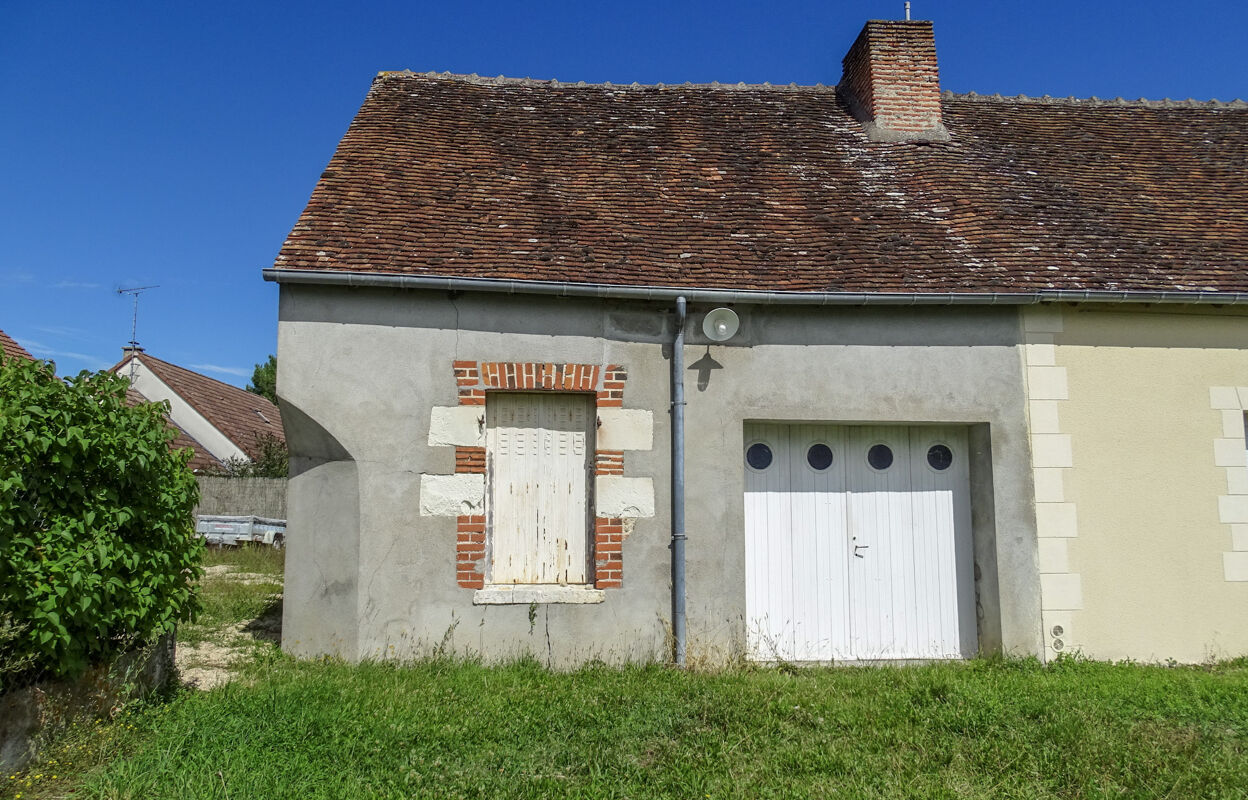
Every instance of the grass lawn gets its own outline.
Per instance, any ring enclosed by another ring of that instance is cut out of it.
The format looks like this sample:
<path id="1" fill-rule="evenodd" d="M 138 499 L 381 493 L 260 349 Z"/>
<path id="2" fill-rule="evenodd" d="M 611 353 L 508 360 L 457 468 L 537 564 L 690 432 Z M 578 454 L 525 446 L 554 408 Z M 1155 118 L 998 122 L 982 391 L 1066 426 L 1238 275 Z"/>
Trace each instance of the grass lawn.
<path id="1" fill-rule="evenodd" d="M 62 738 L 29 773 L 7 781 L 9 794 L 23 797 L 154 798 L 730 797 L 1248 797 L 1248 659 L 1206 668 L 1173 668 L 1066 661 L 1045 668 L 1031 661 L 958 663 L 909 668 L 781 669 L 743 667 L 715 674 L 683 673 L 657 666 L 616 669 L 598 666 L 554 674 L 531 662 L 492 667 L 446 660 L 404 665 L 292 661 L 261 637 L 246 646 L 232 681 L 209 691 L 184 690 L 168 702 L 136 708 L 109 723 L 83 726 Z M 271 604 L 272 585 L 240 583 L 253 588 L 261 615 Z M 218 592 L 223 607 L 243 608 L 232 587 Z M 240 623 L 222 611 L 222 628 Z M 254 564 L 237 572 L 267 574 Z"/>

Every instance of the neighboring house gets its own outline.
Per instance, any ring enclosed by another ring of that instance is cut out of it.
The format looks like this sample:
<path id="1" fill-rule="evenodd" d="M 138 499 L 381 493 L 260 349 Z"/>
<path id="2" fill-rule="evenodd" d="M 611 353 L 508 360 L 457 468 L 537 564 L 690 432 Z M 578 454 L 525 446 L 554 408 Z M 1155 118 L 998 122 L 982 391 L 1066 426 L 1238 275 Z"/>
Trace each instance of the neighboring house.
<path id="1" fill-rule="evenodd" d="M 193 455 L 189 465 L 193 472 L 199 473 L 216 468 L 220 468 L 224 465 L 169 418 L 166 423 L 175 431 L 175 437 L 170 443 L 170 449 L 191 448 Z M 32 356 L 14 340 L 2 331 L 0 331 L 0 349 L 5 357 L 19 357 L 33 360 Z M 127 390 L 126 402 L 132 406 L 149 401 L 148 399 L 133 389 Z"/>
<path id="2" fill-rule="evenodd" d="M 174 450 L 190 449 L 193 453 L 188 463 L 188 468 L 197 475 L 208 473 L 224 469 L 224 464 L 212 455 L 203 445 L 196 441 L 166 415 L 165 419 L 168 427 L 174 432 L 174 436 L 169 443 L 169 449 Z M 135 406 L 152 402 L 131 387 L 126 392 L 126 405 Z"/>
<path id="3" fill-rule="evenodd" d="M 7 358 L 23 358 L 29 360 L 33 360 L 32 355 L 13 339 L 0 329 L 0 354 Z"/>
<path id="4" fill-rule="evenodd" d="M 191 447 L 195 453 L 190 464 L 193 471 L 200 473 L 222 469 L 230 461 L 249 461 L 259 456 L 266 440 L 286 441 L 278 407 L 265 398 L 154 357 L 139 348 L 125 348 L 123 359 L 110 370 L 128 377 L 131 383 L 129 396 L 152 402 L 169 401 L 169 421 L 180 434 L 171 444 L 172 448 Z"/>
<path id="5" fill-rule="evenodd" d="M 685 547 L 688 658 L 823 661 L 968 657 L 981 653 L 1193 661 L 1248 653 L 1248 478 L 1243 430 L 1248 389 L 1248 113 L 1245 103 L 1086 100 L 941 94 L 930 22 L 869 22 L 845 59 L 840 86 L 602 85 L 381 72 L 266 278 L 280 283 L 279 386 L 291 455 L 290 525 L 284 645 L 290 652 L 358 658 L 422 653 L 441 645 L 495 659 L 529 651 L 554 664 L 663 657 L 670 652 L 672 551 Z M 683 359 L 686 540 L 674 540 L 670 367 Z M 703 331 L 708 311 L 732 307 L 741 330 L 721 343 Z"/>

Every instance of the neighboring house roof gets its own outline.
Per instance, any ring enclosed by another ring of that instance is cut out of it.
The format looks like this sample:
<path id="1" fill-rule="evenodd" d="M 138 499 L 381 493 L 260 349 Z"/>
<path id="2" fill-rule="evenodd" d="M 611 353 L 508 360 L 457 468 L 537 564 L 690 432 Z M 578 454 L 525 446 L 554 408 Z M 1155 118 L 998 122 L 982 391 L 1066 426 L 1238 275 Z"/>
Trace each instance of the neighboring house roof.
<path id="1" fill-rule="evenodd" d="M 111 371 L 123 374 L 131 360 L 135 358 L 233 444 L 253 459 L 260 454 L 259 444 L 267 436 L 285 442 L 280 412 L 276 406 L 265 398 L 162 360 L 142 351 L 128 353 Z"/>
<path id="2" fill-rule="evenodd" d="M 1248 292 L 1248 104 L 1239 103 L 1133 102 L 943 94 L 941 104 L 949 142 L 872 142 L 832 87 L 583 85 L 441 74 L 380 73 L 276 260 L 275 269 L 659 287 L 693 287 L 806 292 L 1015 293 L 1051 290 Z"/>
<path id="3" fill-rule="evenodd" d="M 219 468 L 223 466 L 221 461 L 217 459 L 198 442 L 175 423 L 166 415 L 166 423 L 169 428 L 174 431 L 175 436 L 169 443 L 169 449 L 176 450 L 190 448 L 193 454 L 187 466 L 193 471 L 197 473 Z M 125 400 L 128 405 L 137 405 L 152 402 L 132 388 L 127 390 Z"/>
<path id="4" fill-rule="evenodd" d="M 13 339 L 0 329 L 0 352 L 6 357 L 24 358 L 28 360 L 34 360 L 30 353 Z"/>

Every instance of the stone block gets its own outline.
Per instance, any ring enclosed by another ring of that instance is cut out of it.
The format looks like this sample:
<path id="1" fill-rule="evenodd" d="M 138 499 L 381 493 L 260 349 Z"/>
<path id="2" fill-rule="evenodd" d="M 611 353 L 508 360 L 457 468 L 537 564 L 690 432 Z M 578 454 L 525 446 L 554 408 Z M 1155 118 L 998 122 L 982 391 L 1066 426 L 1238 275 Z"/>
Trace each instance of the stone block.
<path id="1" fill-rule="evenodd" d="M 1047 610 L 1078 610 L 1082 608 L 1081 575 L 1067 573 L 1065 574 L 1044 574 L 1040 575 L 1042 598 L 1042 609 Z"/>
<path id="2" fill-rule="evenodd" d="M 600 450 L 621 451 L 648 451 L 653 449 L 653 413 L 648 410 L 603 407 L 598 409 L 597 413 L 600 424 L 597 431 L 596 447 Z"/>
<path id="3" fill-rule="evenodd" d="M 655 516 L 654 490 L 652 480 L 646 477 L 598 476 L 596 480 L 595 495 L 595 514 L 600 517 L 638 518 Z"/>
<path id="4" fill-rule="evenodd" d="M 1073 466 L 1073 450 L 1070 436 L 1066 434 L 1036 434 L 1031 437 L 1033 453 L 1033 467 L 1038 468 L 1068 468 Z"/>
<path id="5" fill-rule="evenodd" d="M 420 512 L 422 516 L 436 516 L 455 517 L 463 515 L 480 515 L 484 513 L 485 476 L 480 474 L 431 475 L 423 474 L 420 481 Z"/>
<path id="6" fill-rule="evenodd" d="M 1072 538 L 1078 535 L 1076 507 L 1074 503 L 1036 503 L 1037 535 L 1042 538 Z"/>
<path id="7" fill-rule="evenodd" d="M 431 407 L 431 414 L 428 441 L 429 446 L 471 446 L 480 447 L 485 445 L 485 410 L 483 406 L 462 405 L 449 407 L 437 406 Z"/>
<path id="8" fill-rule="evenodd" d="M 1049 366 L 1029 366 L 1027 370 L 1029 398 L 1035 400 L 1063 400 L 1068 399 L 1067 371 L 1065 367 Z"/>

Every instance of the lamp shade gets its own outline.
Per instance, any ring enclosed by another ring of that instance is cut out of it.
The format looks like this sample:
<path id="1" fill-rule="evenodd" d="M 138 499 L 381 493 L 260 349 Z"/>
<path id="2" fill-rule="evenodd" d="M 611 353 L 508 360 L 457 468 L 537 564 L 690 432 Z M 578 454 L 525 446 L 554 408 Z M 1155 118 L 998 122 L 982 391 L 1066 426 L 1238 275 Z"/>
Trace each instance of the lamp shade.
<path id="1" fill-rule="evenodd" d="M 708 312 L 703 321 L 702 328 L 705 335 L 708 339 L 717 342 L 725 341 L 733 337 L 739 329 L 740 322 L 738 316 L 732 309 L 721 307 Z"/>

